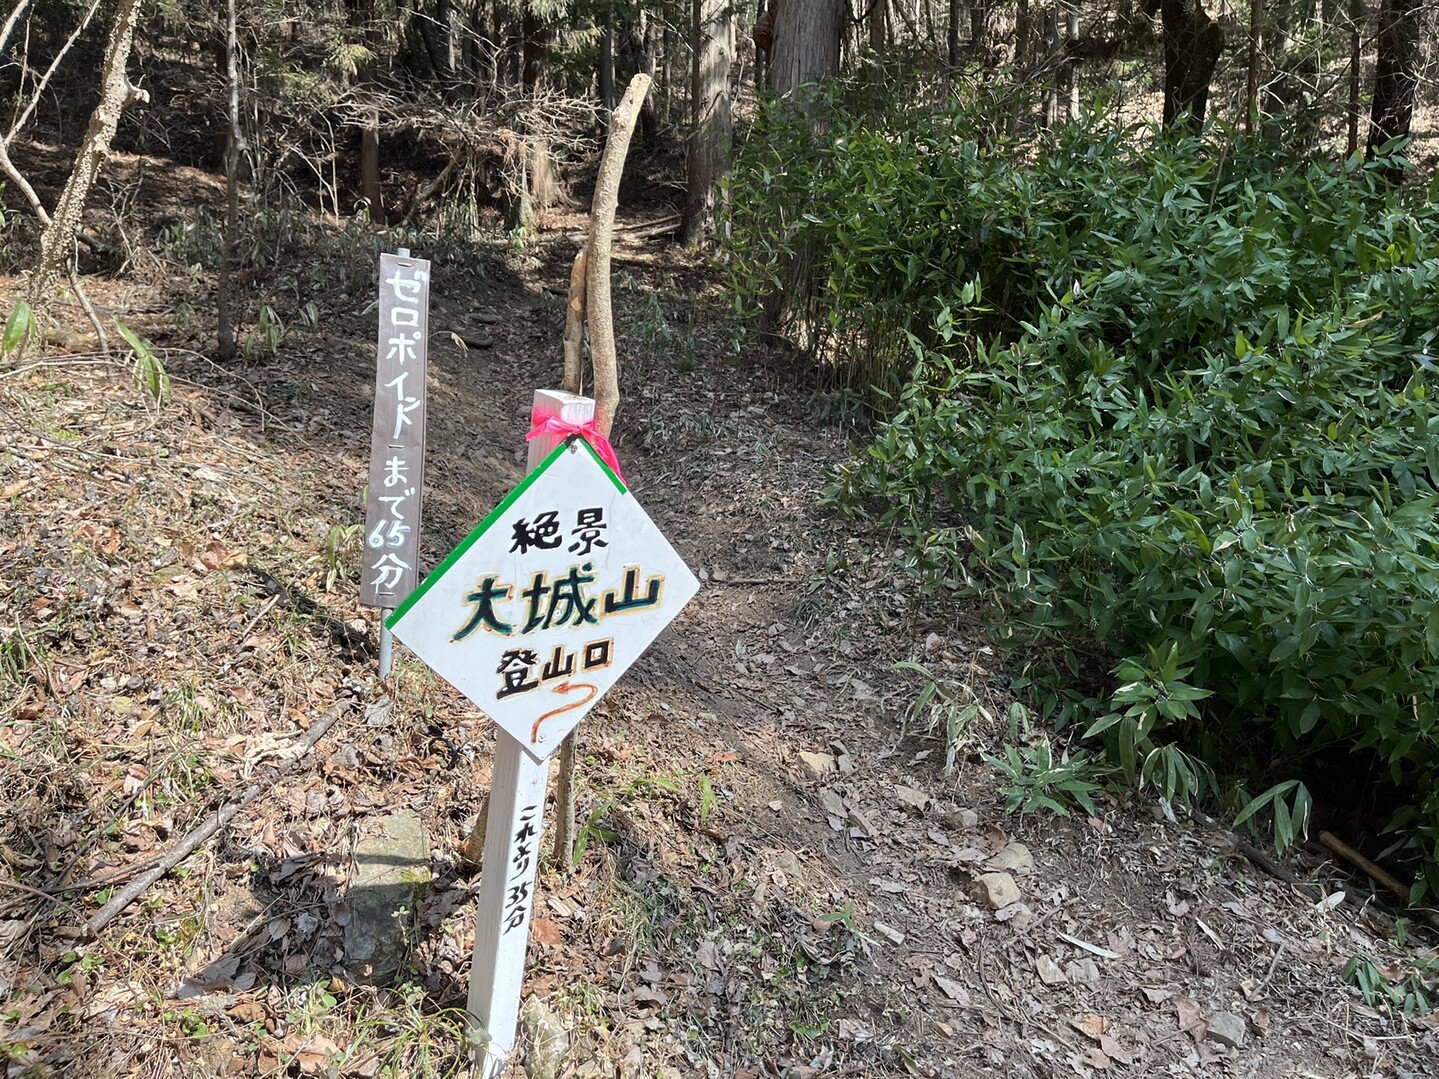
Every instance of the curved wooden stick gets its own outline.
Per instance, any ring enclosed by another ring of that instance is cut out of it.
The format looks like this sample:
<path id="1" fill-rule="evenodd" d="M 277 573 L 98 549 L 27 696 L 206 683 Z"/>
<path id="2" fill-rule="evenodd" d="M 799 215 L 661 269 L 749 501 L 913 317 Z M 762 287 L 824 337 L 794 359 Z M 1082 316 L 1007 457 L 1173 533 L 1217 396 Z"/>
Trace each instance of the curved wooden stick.
<path id="1" fill-rule="evenodd" d="M 582 247 L 575 257 L 570 276 L 565 330 L 563 338 L 564 372 L 561 388 L 572 394 L 581 395 L 583 387 L 582 356 L 586 309 L 586 249 Z"/>
<path id="2" fill-rule="evenodd" d="M 609 135 L 599 166 L 592 207 L 586 269 L 586 304 L 592 362 L 595 373 L 596 431 L 609 438 L 619 397 L 610 285 L 611 241 L 622 171 L 640 107 L 652 81 L 650 76 L 641 73 L 634 77 L 612 116 Z"/>
<path id="3" fill-rule="evenodd" d="M 227 802 L 181 839 L 151 868 L 119 892 L 87 922 L 83 929 L 84 938 L 91 939 L 153 884 L 192 853 L 203 843 L 215 835 L 236 815 L 270 788 L 313 749 L 316 744 L 352 706 L 348 699 L 337 703 L 322 717 L 314 722 L 273 772 L 253 783 L 237 797 Z"/>

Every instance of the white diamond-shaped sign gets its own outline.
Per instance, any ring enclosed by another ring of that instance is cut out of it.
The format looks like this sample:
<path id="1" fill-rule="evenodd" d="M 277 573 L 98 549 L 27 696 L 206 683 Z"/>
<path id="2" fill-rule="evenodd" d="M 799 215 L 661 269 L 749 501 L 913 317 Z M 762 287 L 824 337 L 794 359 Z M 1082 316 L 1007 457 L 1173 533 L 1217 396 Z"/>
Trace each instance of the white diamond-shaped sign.
<path id="1" fill-rule="evenodd" d="M 583 439 L 573 438 L 557 447 L 402 603 L 387 623 L 397 638 L 540 760 L 548 756 L 698 590 L 698 581 L 623 484 Z"/>

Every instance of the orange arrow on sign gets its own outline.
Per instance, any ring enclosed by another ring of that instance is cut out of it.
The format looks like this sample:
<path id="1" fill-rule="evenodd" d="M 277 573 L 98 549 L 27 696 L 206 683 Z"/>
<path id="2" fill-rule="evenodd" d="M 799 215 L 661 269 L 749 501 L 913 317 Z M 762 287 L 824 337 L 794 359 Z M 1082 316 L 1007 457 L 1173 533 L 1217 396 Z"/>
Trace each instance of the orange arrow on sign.
<path id="1" fill-rule="evenodd" d="M 540 725 L 547 720 L 569 711 L 584 707 L 598 695 L 599 690 L 597 685 L 585 683 L 572 683 L 567 681 L 553 688 L 552 692 L 564 695 L 576 690 L 589 690 L 588 694 L 583 698 L 554 709 L 541 715 L 535 722 L 532 728 L 531 739 L 532 744 L 537 743 Z"/>

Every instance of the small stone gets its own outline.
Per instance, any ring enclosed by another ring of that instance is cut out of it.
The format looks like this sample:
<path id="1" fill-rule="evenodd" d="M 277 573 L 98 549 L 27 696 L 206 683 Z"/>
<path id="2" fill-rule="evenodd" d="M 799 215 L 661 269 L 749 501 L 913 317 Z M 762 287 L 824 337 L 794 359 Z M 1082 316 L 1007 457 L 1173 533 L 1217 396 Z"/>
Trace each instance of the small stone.
<path id="1" fill-rule="evenodd" d="M 1035 969 L 1042 983 L 1046 985 L 1064 984 L 1069 980 L 1052 957 L 1040 954 L 1035 960 Z"/>
<path id="2" fill-rule="evenodd" d="M 1022 902 L 1015 902 L 993 913 L 995 920 L 1004 923 L 1008 923 L 1013 930 L 1024 931 L 1035 921 L 1035 916 L 1028 906 Z"/>
<path id="3" fill-rule="evenodd" d="M 1065 968 L 1066 977 L 1071 983 L 1097 985 L 1100 980 L 1100 974 L 1094 961 L 1087 957 L 1076 962 L 1072 961 Z"/>
<path id="4" fill-rule="evenodd" d="M 988 872 L 974 879 L 972 890 L 972 894 L 976 901 L 987 904 L 992 910 L 998 910 L 1020 900 L 1021 893 L 1012 875 L 1007 872 Z"/>
<path id="5" fill-rule="evenodd" d="M 1247 1027 L 1243 1018 L 1232 1013 L 1218 1012 L 1213 1014 L 1209 1022 L 1206 1038 L 1227 1047 L 1234 1048 L 1243 1047 L 1247 1040 Z"/>
<path id="6" fill-rule="evenodd" d="M 811 779 L 820 779 L 835 773 L 838 769 L 837 761 L 830 753 L 824 753 L 806 752 L 802 751 L 799 755 L 801 762 Z"/>
<path id="7" fill-rule="evenodd" d="M 942 815 L 942 821 L 948 827 L 967 831 L 971 831 L 977 828 L 979 824 L 979 816 L 977 812 L 971 809 L 958 808 L 949 810 Z"/>
<path id="8" fill-rule="evenodd" d="M 821 791 L 820 798 L 824 811 L 828 816 L 844 820 L 847 816 L 848 810 L 842 798 L 833 790 L 826 788 Z"/>
<path id="9" fill-rule="evenodd" d="M 1029 848 L 1021 843 L 1011 842 L 991 858 L 986 864 L 987 869 L 1025 874 L 1034 870 L 1034 862 Z"/>
<path id="10" fill-rule="evenodd" d="M 525 1049 L 525 1071 L 530 1079 L 556 1079 L 563 1069 L 568 1051 L 568 1033 L 557 1014 L 539 997 L 532 995 L 526 1002 L 521 1015 Z"/>
<path id="11" fill-rule="evenodd" d="M 896 785 L 894 791 L 896 798 L 906 807 L 922 814 L 930 803 L 930 797 L 924 792 L 906 785 Z"/>
<path id="12" fill-rule="evenodd" d="M 770 864 L 770 868 L 782 872 L 791 880 L 797 882 L 803 882 L 805 875 L 805 870 L 797 855 L 792 850 L 782 850 L 775 854 Z"/>

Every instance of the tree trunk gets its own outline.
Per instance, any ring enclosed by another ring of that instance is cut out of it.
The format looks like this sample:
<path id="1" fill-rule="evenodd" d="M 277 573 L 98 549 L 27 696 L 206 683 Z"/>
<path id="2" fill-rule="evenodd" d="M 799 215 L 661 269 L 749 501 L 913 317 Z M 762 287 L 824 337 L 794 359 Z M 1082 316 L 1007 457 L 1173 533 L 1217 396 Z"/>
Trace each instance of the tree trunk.
<path id="1" fill-rule="evenodd" d="M 669 19 L 662 19 L 663 28 L 660 39 L 660 72 L 659 87 L 651 94 L 659 100 L 660 122 L 665 125 L 670 121 L 672 110 L 673 78 L 672 80 L 673 46 L 673 36 Z M 661 98 L 659 91 L 662 87 L 663 93 Z"/>
<path id="2" fill-rule="evenodd" d="M 598 86 L 602 109 L 604 128 L 609 130 L 611 115 L 615 107 L 614 94 L 614 65 L 613 54 L 614 24 L 614 9 L 612 3 L 607 9 L 599 45 L 599 61 Z"/>
<path id="3" fill-rule="evenodd" d="M 924 41 L 927 48 L 934 48 L 938 40 L 938 35 L 934 19 L 934 0 L 922 0 L 922 12 L 925 29 L 925 36 Z"/>
<path id="4" fill-rule="evenodd" d="M 1057 54 L 1059 43 L 1059 15 L 1057 7 L 1051 6 L 1045 11 L 1044 30 L 1044 75 L 1045 79 L 1044 102 L 1044 125 L 1047 130 L 1052 130 L 1058 124 L 1059 73 L 1053 66 L 1053 57 Z"/>
<path id="5" fill-rule="evenodd" d="M 801 86 L 839 71 L 840 43 L 844 16 L 848 9 L 845 0 L 774 0 L 772 36 L 769 47 L 769 88 L 776 94 L 793 97 Z M 779 271 L 786 284 L 769 295 L 763 302 L 759 323 L 760 332 L 777 333 L 791 310 L 804 307 L 811 287 L 809 261 L 802 252 L 784 260 Z"/>
<path id="6" fill-rule="evenodd" d="M 692 126 L 689 147 L 686 209 L 680 230 L 680 241 L 687 245 L 697 244 L 713 228 L 717 186 L 728 168 L 731 131 L 730 75 L 731 55 L 731 0 L 693 0 Z"/>
<path id="7" fill-rule="evenodd" d="M 386 215 L 383 202 L 379 168 L 380 134 L 379 109 L 373 109 L 361 134 L 360 157 L 360 179 L 361 195 L 368 206 L 371 220 L 374 224 L 382 226 L 386 224 Z"/>
<path id="8" fill-rule="evenodd" d="M 1067 118 L 1071 123 L 1078 119 L 1081 105 L 1080 96 L 1080 61 L 1078 57 L 1078 47 L 1080 39 L 1080 15 L 1077 7 L 1070 7 L 1067 13 L 1066 38 L 1067 46 L 1067 57 L 1065 61 L 1065 80 L 1068 100 L 1067 105 Z"/>
<path id="9" fill-rule="evenodd" d="M 521 186 L 517 215 L 511 226 L 529 232 L 535 229 L 553 201 L 556 181 L 548 141 L 545 137 L 535 135 L 525 118 L 517 125 L 524 133 L 517 151 L 521 159 L 518 181 Z M 527 8 L 522 15 L 521 85 L 524 95 L 532 98 L 544 90 L 547 52 L 553 30 Z"/>
<path id="10" fill-rule="evenodd" d="M 522 27 L 522 88 L 526 95 L 533 96 L 543 85 L 546 54 L 552 31 L 527 8 L 523 14 Z"/>
<path id="11" fill-rule="evenodd" d="M 1030 45 L 1032 20 L 1029 0 L 1017 0 L 1015 35 L 1014 65 L 1021 77 L 1028 71 L 1030 64 Z"/>
<path id="12" fill-rule="evenodd" d="M 952 69 L 958 67 L 959 61 L 960 35 L 959 30 L 961 10 L 960 0 L 949 0 L 949 10 L 947 32 L 947 64 Z"/>
<path id="13" fill-rule="evenodd" d="M 481 86 L 486 86 L 493 92 L 498 82 L 498 69 L 497 60 L 493 47 L 487 47 L 485 10 L 482 0 L 473 0 L 470 12 L 468 33 L 465 37 L 464 45 L 468 71 L 472 73 L 476 98 L 481 97 Z"/>
<path id="14" fill-rule="evenodd" d="M 886 38 L 885 31 L 886 25 L 885 21 L 887 0 L 866 0 L 868 6 L 866 15 L 868 47 L 874 58 L 874 62 L 882 67 L 885 54 Z"/>
<path id="15" fill-rule="evenodd" d="M 1419 20 L 1421 7 L 1418 0 L 1384 0 L 1379 16 L 1376 71 L 1366 154 L 1367 161 L 1387 142 L 1410 134 L 1420 58 Z M 1385 171 L 1386 179 L 1396 184 L 1402 181 L 1403 168 L 1392 168 Z"/>
<path id="16" fill-rule="evenodd" d="M 653 82 L 657 69 L 657 43 L 653 17 L 641 7 L 639 11 L 640 56 L 639 71 L 649 76 Z M 659 95 L 653 92 L 645 96 L 639 118 L 640 135 L 643 143 L 651 144 L 658 138 L 659 122 L 657 99 Z"/>
<path id="17" fill-rule="evenodd" d="M 495 3 L 496 43 L 502 45 L 500 63 L 501 69 L 500 82 L 507 87 L 518 88 L 521 84 L 523 68 L 523 44 L 524 38 L 522 20 L 513 14 L 507 6 Z"/>
<path id="18" fill-rule="evenodd" d="M 379 168 L 380 140 L 380 120 L 378 107 L 374 107 L 370 112 L 360 133 L 359 182 L 361 197 L 367 205 L 372 224 L 383 226 L 386 222 Z M 360 0 L 350 8 L 351 25 L 358 23 L 362 39 L 372 58 L 357 73 L 357 82 L 363 85 L 372 79 L 380 44 L 380 38 L 376 23 L 375 0 Z"/>
<path id="19" fill-rule="evenodd" d="M 1352 157 L 1357 152 L 1361 110 L 1360 95 L 1362 52 L 1362 30 L 1366 15 L 1365 0 L 1350 0 L 1351 48 L 1349 76 L 1348 129 L 1347 156 Z"/>
<path id="20" fill-rule="evenodd" d="M 25 284 L 25 298 L 37 315 L 43 312 L 63 271 L 80 227 L 88 195 L 109 152 L 122 112 L 127 105 L 149 99 L 147 95 L 133 87 L 127 78 L 126 67 L 131 52 L 141 0 L 119 0 L 103 61 L 99 101 L 90 119 L 85 138 L 77 153 L 69 176 L 49 223 L 42 234 L 38 259 Z"/>
<path id="21" fill-rule="evenodd" d="M 240 122 L 240 88 L 237 53 L 236 0 L 227 0 L 227 30 L 225 46 L 225 61 L 228 103 L 228 135 L 224 159 L 226 179 L 226 207 L 222 246 L 217 285 L 217 324 L 218 352 L 221 362 L 235 358 L 236 348 L 232 317 L 232 282 L 230 267 L 233 258 L 238 211 L 237 175 L 240 155 L 244 148 L 243 135 Z"/>
<path id="22" fill-rule="evenodd" d="M 597 173 L 586 253 L 585 276 L 586 313 L 595 383 L 595 429 L 606 438 L 610 436 L 619 400 L 616 347 L 613 323 L 610 273 L 613 226 L 623 169 L 640 104 L 649 88 L 650 79 L 638 73 L 632 80 L 618 108 L 611 117 L 613 121 Z"/>
<path id="23" fill-rule="evenodd" d="M 1251 0 L 1250 17 L 1248 70 L 1247 74 L 1245 128 L 1246 134 L 1253 134 L 1258 116 L 1263 5 L 1261 0 Z"/>
<path id="24" fill-rule="evenodd" d="M 1204 9 L 1202 0 L 1160 0 L 1163 28 L 1165 66 L 1163 123 L 1166 128 L 1182 123 L 1202 124 L 1206 111 L 1211 79 L 1224 45 L 1223 31 Z"/>
<path id="25" fill-rule="evenodd" d="M 442 8 L 443 12 L 442 21 L 446 31 L 446 59 L 449 75 L 453 78 L 458 78 L 464 69 L 463 58 L 463 24 L 462 13 L 457 3 L 452 0 L 445 0 Z"/>
<path id="26" fill-rule="evenodd" d="M 791 95 L 801 85 L 835 73 L 839 70 L 841 30 L 846 7 L 842 0 L 779 0 L 774 6 L 773 40 L 769 55 L 769 88 L 778 95 Z"/>

